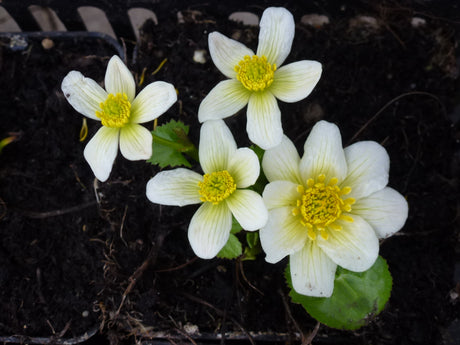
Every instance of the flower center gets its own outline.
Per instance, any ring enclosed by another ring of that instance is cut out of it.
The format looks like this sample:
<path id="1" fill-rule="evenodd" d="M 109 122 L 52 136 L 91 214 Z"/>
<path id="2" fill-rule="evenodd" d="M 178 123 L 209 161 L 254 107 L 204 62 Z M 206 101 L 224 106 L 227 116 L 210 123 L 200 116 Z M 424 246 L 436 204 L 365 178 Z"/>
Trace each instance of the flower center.
<path id="1" fill-rule="evenodd" d="M 202 181 L 197 184 L 200 188 L 199 193 L 201 196 L 200 200 L 204 202 L 208 201 L 216 205 L 223 200 L 230 196 L 236 189 L 236 185 L 232 177 L 227 170 L 215 172 L 209 174 L 205 174 Z"/>
<path id="2" fill-rule="evenodd" d="M 96 111 L 96 116 L 101 119 L 102 126 L 120 128 L 125 126 L 129 121 L 131 104 L 128 99 L 126 93 L 117 93 L 116 95 L 112 94 L 109 94 L 106 100 L 100 103 L 100 111 Z"/>
<path id="3" fill-rule="evenodd" d="M 330 229 L 337 231 L 342 229 L 341 225 L 334 223 L 338 219 L 354 222 L 351 216 L 343 214 L 343 212 L 351 212 L 351 205 L 356 201 L 352 198 L 348 198 L 344 199 L 343 196 L 351 192 L 351 187 L 345 187 L 341 189 L 337 186 L 338 179 L 334 177 L 326 185 L 325 180 L 325 175 L 322 174 L 317 177 L 316 182 L 313 178 L 308 179 L 306 187 L 302 185 L 297 186 L 297 190 L 300 195 L 292 212 L 293 216 L 299 216 L 301 224 L 307 227 L 308 235 L 311 240 L 315 240 L 318 233 L 325 239 L 328 239 Z"/>
<path id="4" fill-rule="evenodd" d="M 251 91 L 261 91 L 265 89 L 271 85 L 274 79 L 274 73 L 276 69 L 276 64 L 271 65 L 271 64 L 267 62 L 267 58 L 265 56 L 261 56 L 253 55 L 252 58 L 247 55 L 234 68 L 237 73 L 237 78 L 243 85 L 247 89 Z"/>

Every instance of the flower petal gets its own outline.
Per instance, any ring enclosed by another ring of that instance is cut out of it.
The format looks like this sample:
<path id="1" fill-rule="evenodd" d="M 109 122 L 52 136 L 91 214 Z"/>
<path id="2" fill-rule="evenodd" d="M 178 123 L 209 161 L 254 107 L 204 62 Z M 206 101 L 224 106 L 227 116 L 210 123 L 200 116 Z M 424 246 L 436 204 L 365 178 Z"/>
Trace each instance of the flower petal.
<path id="1" fill-rule="evenodd" d="M 180 168 L 159 172 L 147 183 L 146 190 L 147 197 L 151 202 L 164 205 L 177 206 L 182 206 L 201 203 L 198 184 L 203 179 L 202 175 L 188 169 Z"/>
<path id="2" fill-rule="evenodd" d="M 314 61 L 309 61 L 305 60 L 288 64 L 275 71 L 274 79 L 273 83 L 270 87 L 270 91 L 274 94 L 276 98 L 289 103 L 300 101 L 309 95 L 319 81 L 322 71 L 321 63 Z"/>
<path id="3" fill-rule="evenodd" d="M 251 93 L 237 80 L 232 79 L 219 82 L 202 101 L 199 107 L 198 114 L 198 118 L 201 123 L 208 120 L 221 119 L 228 117 L 235 114 L 248 104 Z"/>
<path id="4" fill-rule="evenodd" d="M 247 55 L 252 57 L 254 54 L 252 50 L 248 48 L 243 44 L 235 40 L 229 38 L 217 32 L 211 32 L 208 37 L 208 44 L 211 58 L 218 69 L 228 78 L 236 78 L 235 66 Z"/>
<path id="5" fill-rule="evenodd" d="M 232 216 L 231 212 L 225 203 L 222 203 L 215 205 L 209 202 L 206 202 L 199 208 L 192 218 L 188 231 L 188 237 L 192 248 L 197 256 L 204 259 L 209 259 L 214 258 L 225 245 L 229 237 L 232 224 Z"/>
<path id="6" fill-rule="evenodd" d="M 329 238 L 326 240 L 319 236 L 317 238 L 318 246 L 338 265 L 353 272 L 361 272 L 370 268 L 374 263 L 378 255 L 379 249 L 379 244 L 378 239 L 371 226 L 360 217 L 352 214 L 353 222 L 337 220 L 336 223 L 342 226 L 342 230 L 338 230 L 329 229 Z"/>
<path id="7" fill-rule="evenodd" d="M 296 292 L 303 295 L 318 297 L 330 297 L 332 294 L 334 286 L 335 273 L 337 266 L 313 241 L 307 241 L 302 250 L 290 255 L 290 270 L 293 287 Z"/>
<path id="8" fill-rule="evenodd" d="M 372 227 L 379 238 L 385 238 L 392 235 L 403 227 L 408 217 L 408 204 L 404 197 L 395 190 L 389 187 L 383 189 L 372 194 L 365 198 L 358 200 L 352 207 L 352 213 L 360 216 L 366 220 Z"/>
<path id="9" fill-rule="evenodd" d="M 177 100 L 177 93 L 172 84 L 166 82 L 158 81 L 148 85 L 137 95 L 132 104 L 130 122 L 137 123 L 144 123 L 155 119 L 167 111 Z"/>
<path id="10" fill-rule="evenodd" d="M 262 248 L 266 254 L 266 261 L 270 263 L 276 263 L 286 256 L 294 253 L 302 249 L 307 239 L 307 232 L 300 222 L 298 218 L 292 215 L 292 207 L 283 207 L 270 210 L 267 224 L 259 231 Z"/>
<path id="11" fill-rule="evenodd" d="M 249 100 L 247 114 L 247 132 L 250 140 L 265 150 L 272 148 L 280 144 L 283 136 L 283 131 L 281 121 L 281 113 L 275 97 L 269 92 L 258 92 L 252 94 Z"/>
<path id="12" fill-rule="evenodd" d="M 229 164 L 227 170 L 233 178 L 238 188 L 246 188 L 254 184 L 259 176 L 260 172 L 260 166 L 258 158 L 254 151 L 248 148 L 240 148 L 230 157 Z"/>
<path id="13" fill-rule="evenodd" d="M 204 122 L 200 131 L 199 156 L 200 163 L 202 168 L 205 173 L 215 172 L 225 170 L 228 168 L 230 159 L 237 149 L 236 143 L 230 130 L 226 125 L 223 120 L 213 120 Z"/>
<path id="14" fill-rule="evenodd" d="M 297 191 L 298 184 L 294 183 L 290 181 L 283 181 L 279 180 L 271 182 L 265 186 L 262 196 L 266 205 L 269 210 L 276 208 L 288 206 L 292 208 L 296 205 L 296 202 L 299 197 L 299 193 Z"/>
<path id="15" fill-rule="evenodd" d="M 137 124 L 130 124 L 120 129 L 120 150 L 122 154 L 126 159 L 131 160 L 145 160 L 149 159 L 152 155 L 152 135 L 149 130 L 142 126 Z"/>
<path id="16" fill-rule="evenodd" d="M 86 146 L 84 150 L 84 156 L 91 168 L 97 179 L 104 183 L 108 178 L 118 151 L 119 128 L 111 128 L 102 126 L 96 133 Z"/>
<path id="17" fill-rule="evenodd" d="M 114 55 L 110 60 L 108 64 L 105 76 L 105 88 L 107 92 L 112 94 L 123 93 L 127 95 L 129 101 L 131 102 L 134 100 L 136 88 L 134 79 L 132 74 L 123 62 L 118 56 Z"/>
<path id="18" fill-rule="evenodd" d="M 79 71 L 70 71 L 62 81 L 61 88 L 65 97 L 75 110 L 89 118 L 100 121 L 100 120 L 96 115 L 96 111 L 101 111 L 100 104 L 107 99 L 107 92 L 93 80 L 85 77 Z"/>
<path id="19" fill-rule="evenodd" d="M 271 7 L 264 10 L 260 23 L 259 42 L 257 52 L 257 56 L 266 56 L 269 63 L 274 64 L 278 67 L 282 64 L 290 52 L 295 32 L 295 25 L 293 16 L 289 11 L 281 7 Z"/>
<path id="20" fill-rule="evenodd" d="M 232 195 L 225 200 L 232 213 L 242 228 L 248 231 L 254 231 L 259 229 L 267 223 L 268 216 L 268 212 L 261 196 L 257 193 L 251 190 L 236 190 Z"/>
<path id="21" fill-rule="evenodd" d="M 388 184 L 389 168 L 390 160 L 387 152 L 381 145 L 373 141 L 360 141 L 344 149 L 346 159 L 348 167 L 348 175 L 341 185 L 351 187 L 351 193 L 346 196 L 358 200 L 384 188 Z"/>
<path id="22" fill-rule="evenodd" d="M 347 175 L 347 165 L 343 148 L 340 131 L 336 125 L 325 121 L 320 121 L 314 125 L 304 145 L 304 154 L 300 163 L 301 178 L 305 181 L 310 178 L 315 178 L 322 173 L 329 179 L 335 177 L 341 182 Z"/>
<path id="23" fill-rule="evenodd" d="M 299 165 L 300 161 L 300 157 L 295 146 L 289 138 L 284 135 L 280 144 L 271 149 L 265 151 L 262 161 L 262 167 L 265 175 L 270 182 L 278 180 L 284 180 L 293 182 L 297 184 L 301 184 Z"/>

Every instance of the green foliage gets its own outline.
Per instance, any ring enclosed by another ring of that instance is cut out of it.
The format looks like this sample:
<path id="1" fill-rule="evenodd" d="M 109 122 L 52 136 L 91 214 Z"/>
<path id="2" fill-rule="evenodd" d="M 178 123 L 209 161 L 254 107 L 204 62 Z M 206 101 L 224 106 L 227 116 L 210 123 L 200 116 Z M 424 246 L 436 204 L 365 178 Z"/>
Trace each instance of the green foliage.
<path id="1" fill-rule="evenodd" d="M 233 216 L 232 221 L 232 227 L 229 239 L 224 247 L 217 255 L 217 257 L 227 259 L 235 259 L 239 257 L 244 253 L 241 260 L 255 260 L 257 255 L 261 252 L 261 247 L 258 232 L 246 232 L 246 245 L 243 253 L 243 248 L 242 244 L 236 235 L 243 230 L 241 226 Z"/>
<path id="2" fill-rule="evenodd" d="M 263 171 L 261 167 L 259 176 L 257 180 L 254 185 L 249 188 L 253 190 L 260 194 L 262 194 L 263 191 L 268 181 L 265 176 Z M 260 166 L 261 166 L 263 157 L 265 152 L 265 151 L 258 146 L 252 144 L 249 148 L 255 152 L 258 158 Z"/>
<path id="3" fill-rule="evenodd" d="M 229 239 L 226 244 L 217 255 L 217 257 L 225 259 L 234 259 L 238 257 L 242 254 L 242 246 L 239 240 L 235 235 L 243 230 L 241 226 L 233 216 L 232 218 L 232 226 L 230 235 Z"/>
<path id="4" fill-rule="evenodd" d="M 240 242 L 237 237 L 233 234 L 230 234 L 229 240 L 228 240 L 226 244 L 217 255 L 217 257 L 225 259 L 234 259 L 238 257 L 242 254 L 242 246 Z"/>
<path id="5" fill-rule="evenodd" d="M 188 137 L 189 127 L 180 121 L 172 120 L 160 126 L 157 126 L 155 130 L 151 132 L 153 137 L 153 142 L 152 157 L 147 161 L 152 164 L 157 164 L 162 168 L 168 167 L 168 165 L 172 167 L 181 166 L 191 167 L 191 165 L 184 155 L 186 153 L 193 158 L 197 160 L 197 154 L 195 146 L 190 141 Z"/>
<path id="6" fill-rule="evenodd" d="M 259 234 L 259 232 L 247 232 L 246 235 L 246 239 L 247 247 L 245 247 L 244 252 L 243 260 L 255 260 L 258 254 L 260 254 L 262 250 L 260 243 Z"/>
<path id="7" fill-rule="evenodd" d="M 354 330 L 366 325 L 367 322 L 382 311 L 390 296 L 392 285 L 392 278 L 385 260 L 379 256 L 374 264 L 369 270 L 359 273 L 349 271 L 342 268 L 338 267 L 336 274 L 334 285 L 334 290 L 332 296 L 328 298 L 320 297 L 310 297 L 299 294 L 293 290 L 292 285 L 291 277 L 288 266 L 285 273 L 288 284 L 291 289 L 290 295 L 293 302 L 301 304 L 310 315 L 320 322 L 330 327 L 340 329 Z"/>

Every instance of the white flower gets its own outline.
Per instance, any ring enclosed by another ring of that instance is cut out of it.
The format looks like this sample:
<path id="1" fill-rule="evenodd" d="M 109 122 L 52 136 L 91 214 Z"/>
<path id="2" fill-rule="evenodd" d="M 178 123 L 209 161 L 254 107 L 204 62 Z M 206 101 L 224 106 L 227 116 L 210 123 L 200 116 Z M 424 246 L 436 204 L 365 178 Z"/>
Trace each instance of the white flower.
<path id="1" fill-rule="evenodd" d="M 217 32 L 209 33 L 209 48 L 211 57 L 215 65 L 224 75 L 230 79 L 219 82 L 204 99 L 200 105 L 198 115 L 200 123 L 212 119 L 222 119 L 233 115 L 247 105 L 247 132 L 250 140 L 264 149 L 272 148 L 281 142 L 283 135 L 280 110 L 276 99 L 286 102 L 296 102 L 303 99 L 309 95 L 319 80 L 322 70 L 321 64 L 316 61 L 299 61 L 280 67 L 290 52 L 295 30 L 295 24 L 292 14 L 284 8 L 266 8 L 262 16 L 260 24 L 259 42 L 256 54 L 244 45 Z"/>
<path id="2" fill-rule="evenodd" d="M 256 231 L 266 224 L 268 213 L 261 196 L 254 191 L 245 189 L 255 183 L 260 173 L 259 161 L 255 153 L 248 148 L 237 148 L 235 141 L 229 129 L 222 120 L 206 121 L 202 126 L 200 134 L 199 157 L 204 176 L 188 169 L 180 168 L 161 172 L 154 176 L 147 184 L 146 193 L 149 200 L 157 204 L 180 206 L 202 203 L 190 222 L 188 236 L 192 248 L 197 256 L 207 259 L 215 257 L 225 245 L 229 237 L 232 224 L 232 214 L 245 230 Z"/>
<path id="3" fill-rule="evenodd" d="M 343 150 L 339 129 L 333 124 L 321 120 L 313 128 L 304 145 L 304 154 L 301 159 L 293 143 L 286 136 L 278 147 L 266 151 L 262 163 L 263 170 L 269 182 L 262 193 L 269 212 L 268 224 L 260 230 L 260 239 L 268 262 L 276 263 L 289 254 L 291 275 L 294 289 L 301 294 L 328 298 L 333 292 L 334 278 L 337 265 L 352 271 L 361 272 L 370 268 L 377 258 L 379 249 L 379 238 L 388 237 L 400 229 L 405 223 L 408 213 L 407 203 L 403 196 L 391 188 L 387 187 L 389 170 L 389 158 L 385 149 L 377 143 L 372 141 L 357 142 Z"/>
<path id="4" fill-rule="evenodd" d="M 65 96 L 74 109 L 89 118 L 100 121 L 103 125 L 85 147 L 84 156 L 96 177 L 103 182 L 107 180 L 109 176 L 118 151 L 118 145 L 123 156 L 130 160 L 141 160 L 150 158 L 152 153 L 152 135 L 147 129 L 139 124 L 153 120 L 165 112 L 178 99 L 174 88 L 171 84 L 159 81 L 149 84 L 135 98 L 136 85 L 131 73 L 118 56 L 113 56 L 108 64 L 105 76 L 105 90 L 93 80 L 85 77 L 79 71 L 70 71 L 63 80 L 61 87 Z"/>

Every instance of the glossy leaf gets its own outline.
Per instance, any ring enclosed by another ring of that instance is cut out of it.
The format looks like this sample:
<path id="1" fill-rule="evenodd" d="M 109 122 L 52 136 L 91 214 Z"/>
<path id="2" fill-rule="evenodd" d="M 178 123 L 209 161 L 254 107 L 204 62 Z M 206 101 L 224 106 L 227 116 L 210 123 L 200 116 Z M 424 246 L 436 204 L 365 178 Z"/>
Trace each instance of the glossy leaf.
<path id="1" fill-rule="evenodd" d="M 334 290 L 332 296 L 328 298 L 318 297 L 312 297 L 299 294 L 293 290 L 289 270 L 289 266 L 286 270 L 286 278 L 291 289 L 290 295 L 293 302 L 301 304 L 308 313 L 318 321 L 330 327 L 340 329 L 355 330 L 367 324 L 373 317 L 381 312 L 389 299 L 392 286 L 392 278 L 385 260 L 379 256 L 374 264 L 369 270 L 359 273 L 349 271 L 342 268 L 338 267 L 334 284 Z"/>

